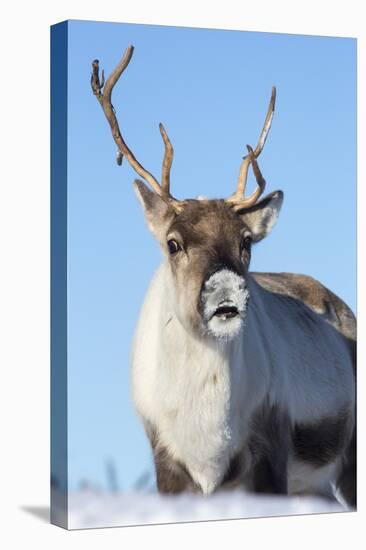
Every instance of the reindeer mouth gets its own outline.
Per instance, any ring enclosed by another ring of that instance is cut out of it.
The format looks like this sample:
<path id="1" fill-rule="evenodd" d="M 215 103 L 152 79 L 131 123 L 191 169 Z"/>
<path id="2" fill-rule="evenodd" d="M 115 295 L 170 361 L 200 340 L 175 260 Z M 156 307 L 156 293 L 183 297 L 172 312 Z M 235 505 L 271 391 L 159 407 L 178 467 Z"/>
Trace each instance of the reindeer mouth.
<path id="1" fill-rule="evenodd" d="M 215 317 L 221 320 L 226 321 L 227 319 L 231 319 L 236 317 L 240 314 L 237 308 L 238 307 L 225 305 L 217 308 L 212 317 L 212 318 Z"/>

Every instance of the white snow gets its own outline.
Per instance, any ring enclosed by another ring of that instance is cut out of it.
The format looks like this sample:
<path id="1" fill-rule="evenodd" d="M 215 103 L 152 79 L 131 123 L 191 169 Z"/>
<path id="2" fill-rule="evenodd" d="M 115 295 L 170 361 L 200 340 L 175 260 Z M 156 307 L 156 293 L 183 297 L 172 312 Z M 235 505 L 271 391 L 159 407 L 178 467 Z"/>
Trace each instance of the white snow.
<path id="1" fill-rule="evenodd" d="M 164 496 L 157 494 L 132 493 L 106 494 L 87 491 L 69 494 L 69 529 L 74 529 L 139 525 L 231 519 L 250 518 L 350 511 L 349 509 L 338 502 L 332 502 L 316 497 L 299 497 L 256 495 L 237 490 L 235 491 L 217 493 L 208 497 L 185 494 L 177 496 Z"/>

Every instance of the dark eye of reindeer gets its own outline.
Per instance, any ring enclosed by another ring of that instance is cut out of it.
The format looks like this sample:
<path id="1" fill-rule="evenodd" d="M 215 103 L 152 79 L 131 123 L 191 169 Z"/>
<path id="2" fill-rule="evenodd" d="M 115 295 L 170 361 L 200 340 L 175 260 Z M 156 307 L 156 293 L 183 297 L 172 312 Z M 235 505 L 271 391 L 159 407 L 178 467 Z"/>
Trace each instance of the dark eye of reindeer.
<path id="1" fill-rule="evenodd" d="M 172 255 L 178 252 L 181 248 L 181 247 L 178 242 L 173 239 L 170 239 L 167 244 L 170 254 Z"/>
<path id="2" fill-rule="evenodd" d="M 243 237 L 241 243 L 241 251 L 245 250 L 250 251 L 251 246 L 252 242 L 252 238 L 248 235 L 244 236 Z"/>

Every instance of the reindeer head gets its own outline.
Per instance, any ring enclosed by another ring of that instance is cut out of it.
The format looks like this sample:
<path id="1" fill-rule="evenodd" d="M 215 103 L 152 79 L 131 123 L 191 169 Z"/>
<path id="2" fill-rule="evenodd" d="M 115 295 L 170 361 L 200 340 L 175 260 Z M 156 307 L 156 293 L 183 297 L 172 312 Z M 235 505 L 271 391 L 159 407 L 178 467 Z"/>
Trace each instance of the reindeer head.
<path id="1" fill-rule="evenodd" d="M 111 99 L 112 89 L 132 57 L 134 47 L 130 46 L 104 86 L 104 74 L 99 82 L 99 61 L 93 61 L 92 88 L 103 109 L 111 128 L 113 137 L 118 147 L 117 161 L 120 165 L 124 155 L 138 174 L 151 185 L 151 190 L 142 180 L 136 180 L 134 184 L 137 195 L 143 207 L 148 226 L 158 241 L 169 266 L 169 289 L 177 317 L 187 329 L 218 338 L 230 339 L 237 335 L 244 323 L 249 295 L 247 280 L 252 245 L 265 237 L 271 230 L 278 216 L 283 200 L 283 191 L 273 192 L 258 202 L 265 188 L 265 183 L 256 160 L 264 146 L 274 114 L 276 90 L 272 88 L 272 94 L 265 122 L 256 149 L 247 146 L 248 152 L 241 163 L 236 192 L 228 198 L 220 200 L 196 199 L 178 200 L 170 194 L 170 173 L 173 157 L 173 148 L 163 125 L 159 125 L 165 148 L 161 184 L 136 159 L 122 137 Z M 248 171 L 251 164 L 258 186 L 249 197 L 244 197 Z"/>

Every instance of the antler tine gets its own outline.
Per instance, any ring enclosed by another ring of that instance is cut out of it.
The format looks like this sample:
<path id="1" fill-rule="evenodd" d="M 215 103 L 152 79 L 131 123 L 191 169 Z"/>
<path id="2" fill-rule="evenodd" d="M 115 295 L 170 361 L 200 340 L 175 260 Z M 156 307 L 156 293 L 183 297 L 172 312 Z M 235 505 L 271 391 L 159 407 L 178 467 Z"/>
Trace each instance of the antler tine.
<path id="1" fill-rule="evenodd" d="M 113 138 L 118 147 L 120 153 L 126 157 L 132 168 L 136 171 L 138 175 L 145 179 L 160 196 L 171 199 L 173 203 L 178 202 L 169 194 L 169 172 L 173 156 L 173 149 L 164 128 L 160 128 L 165 145 L 165 153 L 163 165 L 163 178 L 161 186 L 154 176 L 140 164 L 124 140 L 120 130 L 118 122 L 111 99 L 113 88 L 128 65 L 133 55 L 134 48 L 131 44 L 125 51 L 122 58 L 105 83 L 103 93 L 102 92 L 104 81 L 104 73 L 102 73 L 102 84 L 99 80 L 99 60 L 94 60 L 92 64 L 92 71 L 91 84 L 93 92 L 101 105 L 111 128 Z M 118 155 L 119 163 L 121 165 L 121 155 Z"/>
<path id="2" fill-rule="evenodd" d="M 170 195 L 170 172 L 173 160 L 174 150 L 164 127 L 162 123 L 159 124 L 159 129 L 164 142 L 165 150 L 162 168 L 162 177 L 161 184 L 162 190 L 164 194 Z"/>
<path id="3" fill-rule="evenodd" d="M 244 157 L 241 165 L 238 179 L 236 192 L 227 199 L 227 202 L 234 203 L 240 203 L 240 208 L 250 206 L 256 202 L 263 192 L 264 188 L 265 182 L 260 172 L 256 159 L 262 151 L 266 141 L 272 122 L 275 108 L 276 94 L 276 89 L 273 85 L 272 90 L 271 97 L 264 124 L 256 147 L 254 151 L 250 146 L 247 146 L 249 153 L 248 155 Z M 251 163 L 256 177 L 258 187 L 249 197 L 244 198 L 249 166 Z"/>
<path id="4" fill-rule="evenodd" d="M 237 202 L 233 204 L 234 210 L 240 210 L 240 209 L 254 205 L 259 198 L 263 193 L 265 188 L 266 182 L 262 175 L 255 157 L 255 151 L 247 144 L 248 154 L 246 158 L 250 159 L 248 165 L 251 163 L 256 180 L 257 186 L 253 193 L 249 197 L 243 198 L 243 197 Z"/>
<path id="5" fill-rule="evenodd" d="M 257 146 L 254 152 L 256 159 L 260 155 L 265 143 L 271 126 L 274 114 L 275 109 L 276 95 L 276 89 L 274 85 L 272 88 L 270 101 L 265 120 L 263 128 L 260 136 L 258 142 Z"/>

